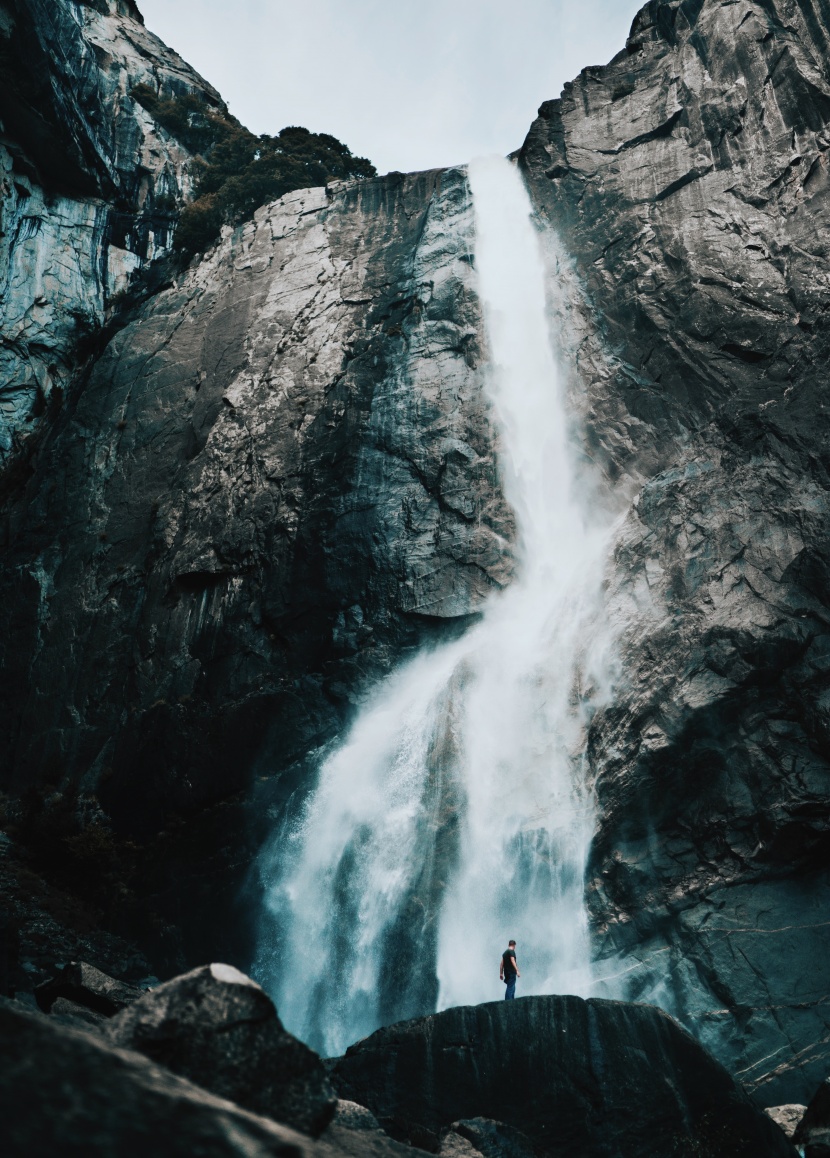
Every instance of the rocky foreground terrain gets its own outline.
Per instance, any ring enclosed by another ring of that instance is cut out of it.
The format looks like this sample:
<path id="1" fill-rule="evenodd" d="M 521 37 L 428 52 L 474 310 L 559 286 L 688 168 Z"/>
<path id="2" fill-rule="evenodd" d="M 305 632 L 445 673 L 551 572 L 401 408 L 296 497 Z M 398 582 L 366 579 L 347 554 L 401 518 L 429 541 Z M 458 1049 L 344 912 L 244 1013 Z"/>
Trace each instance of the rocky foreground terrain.
<path id="1" fill-rule="evenodd" d="M 206 966 L 145 992 L 125 986 L 83 963 L 73 963 L 35 992 L 45 1014 L 0 998 L 0 1044 L 25 1061 L 0 1069 L 0 1108 L 9 1158 L 76 1153 L 106 1156 L 117 1154 L 288 1156 L 398 1156 L 436 1153 L 447 1158 L 599 1158 L 612 1153 L 634 1158 L 673 1154 L 719 1158 L 785 1158 L 796 1153 L 782 1129 L 756 1107 L 725 1070 L 668 1016 L 650 1007 L 576 998 L 535 997 L 457 1009 L 379 1031 L 327 1065 L 282 1028 L 272 1003 L 256 983 L 226 964 Z M 45 1084 L 50 1090 L 48 1115 L 38 1112 Z"/>
<path id="2" fill-rule="evenodd" d="M 221 104 L 216 92 L 147 32 L 129 0 L 5 0 L 0 6 L 3 234 L 0 240 L 2 471 L 0 662 L 2 973 L 10 991 L 24 992 L 77 952 L 132 982 L 219 957 L 249 963 L 250 862 L 292 792 L 303 788 L 314 751 L 343 728 L 373 680 L 420 645 L 464 630 L 489 594 L 511 581 L 513 520 L 496 475 L 494 430 L 480 390 L 481 326 L 466 236 L 471 211 L 461 171 L 396 175 L 292 194 L 266 207 L 184 270 L 166 257 L 176 209 L 191 193 L 193 159 L 129 94 L 137 82 Z M 830 3 L 820 0 L 651 0 L 611 64 L 586 70 L 538 115 L 518 156 L 539 212 L 559 235 L 556 308 L 573 412 L 581 425 L 597 502 L 620 521 L 607 588 L 619 670 L 612 700 L 591 722 L 589 757 L 600 809 L 587 894 L 598 966 L 612 991 L 670 1008 L 764 1106 L 808 1103 L 830 1070 L 828 828 L 830 693 L 827 352 L 830 101 Z M 118 1081 L 103 1041 L 10 1007 L 2 1016 L 38 1058 L 54 1050 Z M 491 1116 L 489 1103 L 458 1102 L 405 1119 L 431 1147 L 452 1122 Z M 663 1057 L 669 1025 L 652 1012 L 626 1024 Z M 165 1081 L 131 1056 L 120 1061 L 151 1102 Z M 605 1006 L 549 1007 L 579 1035 Z M 461 1014 L 446 1055 L 464 1059 L 474 1014 Z M 386 1076 L 369 1108 L 382 1118 L 400 1112 Z M 245 1120 L 261 1151 L 279 1153 L 265 1126 Z M 460 1155 L 484 1127 L 463 1126 L 451 1143 Z M 224 1137 L 244 1127 L 214 1105 Z"/>

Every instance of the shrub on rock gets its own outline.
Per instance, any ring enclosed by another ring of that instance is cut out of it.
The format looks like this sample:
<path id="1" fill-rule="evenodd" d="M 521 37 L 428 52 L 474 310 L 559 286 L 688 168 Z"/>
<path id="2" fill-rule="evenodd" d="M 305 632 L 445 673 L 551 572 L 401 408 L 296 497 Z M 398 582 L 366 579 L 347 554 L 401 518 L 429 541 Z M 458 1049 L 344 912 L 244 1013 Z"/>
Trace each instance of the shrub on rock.
<path id="1" fill-rule="evenodd" d="M 223 224 L 236 224 L 251 216 L 258 207 L 296 189 L 325 185 L 334 180 L 363 178 L 375 175 L 375 167 L 365 158 L 353 156 L 348 147 L 328 133 L 314 133 L 301 126 L 287 126 L 275 136 L 252 134 L 224 109 L 212 108 L 194 94 L 162 96 L 145 83 L 133 87 L 131 95 L 172 135 L 198 158 L 196 199 L 183 209 L 175 237 L 175 247 L 188 256 L 202 252 L 216 241 Z"/>

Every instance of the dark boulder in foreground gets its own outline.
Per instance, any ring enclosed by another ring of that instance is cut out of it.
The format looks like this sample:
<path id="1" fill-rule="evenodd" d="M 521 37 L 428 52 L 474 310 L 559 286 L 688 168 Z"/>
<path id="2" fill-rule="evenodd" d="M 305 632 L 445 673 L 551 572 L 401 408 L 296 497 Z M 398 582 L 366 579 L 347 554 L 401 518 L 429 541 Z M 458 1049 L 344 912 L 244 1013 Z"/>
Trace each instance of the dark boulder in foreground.
<path id="1" fill-rule="evenodd" d="M 809 1104 L 794 1134 L 794 1142 L 804 1149 L 805 1158 L 830 1158 L 830 1078 L 827 1078 L 821 1085 Z"/>
<path id="2" fill-rule="evenodd" d="M 337 1103 L 319 1056 L 283 1029 L 271 1000 L 259 986 L 230 965 L 213 965 L 202 967 L 152 989 L 106 1024 L 106 1034 L 114 1045 L 136 1050 L 215 1094 L 235 1102 L 253 1112 L 271 1117 L 312 1135 L 318 1135 L 330 1121 Z"/>
<path id="3" fill-rule="evenodd" d="M 317 1153 L 313 1143 L 293 1131 L 249 1113 L 202 1090 L 139 1055 L 111 1047 L 96 1034 L 69 1027 L 10 1002 L 0 1000 L 0 1133 L 4 1158 L 47 1158 L 82 1155 L 86 1158 L 183 1158 L 197 1155 L 201 1158 L 306 1158 Z"/>
<path id="4" fill-rule="evenodd" d="M 418 1158 L 419 1153 L 392 1140 L 355 1107 L 351 1115 L 352 1128 L 332 1128 L 318 1141 L 218 1097 L 136 1053 L 114 1047 L 97 1032 L 67 1026 L 60 1019 L 35 1012 L 13 1001 L 0 998 L 0 1152 L 4 1158 L 161 1158 Z"/>
<path id="5" fill-rule="evenodd" d="M 350 1048 L 333 1068 L 332 1079 L 341 1096 L 368 1106 L 391 1135 L 436 1150 L 443 1132 L 456 1121 L 484 1117 L 501 1121 L 526 1135 L 538 1155 L 560 1158 L 652 1158 L 656 1155 L 691 1154 L 715 1158 L 793 1158 L 795 1151 L 780 1129 L 749 1099 L 723 1067 L 669 1016 L 651 1006 L 565 996 L 539 996 L 454 1009 L 382 1029 Z"/>

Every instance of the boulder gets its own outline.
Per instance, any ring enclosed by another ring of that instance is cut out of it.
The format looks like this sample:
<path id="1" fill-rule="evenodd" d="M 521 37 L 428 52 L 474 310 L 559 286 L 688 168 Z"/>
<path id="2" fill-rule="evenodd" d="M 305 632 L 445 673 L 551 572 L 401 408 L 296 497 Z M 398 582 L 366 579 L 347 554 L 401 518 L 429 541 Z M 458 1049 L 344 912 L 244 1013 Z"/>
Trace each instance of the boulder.
<path id="1" fill-rule="evenodd" d="M 468 1139 L 451 1129 L 444 1133 L 438 1153 L 441 1158 L 479 1158 L 480 1153 Z"/>
<path id="2" fill-rule="evenodd" d="M 59 1019 L 66 1024 L 72 1024 L 87 1028 L 92 1027 L 97 1029 L 107 1020 L 106 1016 L 63 997 L 57 997 L 53 1003 L 50 1011 L 51 1016 Z"/>
<path id="3" fill-rule="evenodd" d="M 87 1158 L 143 1158 L 150 1153 L 156 1158 L 259 1158 L 309 1158 L 318 1152 L 309 1140 L 287 1128 L 251 1114 L 200 1089 L 134 1053 L 111 1047 L 98 1035 L 68 1026 L 11 1001 L 1 1000 L 0 1009 L 0 1109 L 4 1158 L 52 1158 L 79 1154 Z"/>
<path id="4" fill-rule="evenodd" d="M 787 1137 L 792 1138 L 807 1109 L 804 1105 L 794 1103 L 777 1106 L 766 1107 L 764 1112 L 783 1130 Z"/>
<path id="5" fill-rule="evenodd" d="M 805 1158 L 830 1158 L 830 1077 L 823 1082 L 810 1102 L 793 1135 L 793 1139 L 797 1146 L 803 1148 Z"/>
<path id="6" fill-rule="evenodd" d="M 35 988 L 35 997 L 40 1008 L 45 1012 L 51 1011 L 59 998 L 107 1017 L 112 1016 L 142 996 L 143 990 L 113 978 L 85 962 L 71 962 L 61 968 L 56 976 Z"/>
<path id="7" fill-rule="evenodd" d="M 354 1102 L 342 1099 L 338 1099 L 333 1117 L 327 1129 L 327 1136 L 336 1130 L 350 1130 L 356 1132 L 367 1132 L 383 1134 L 383 1129 L 375 1116 L 365 1107 Z"/>
<path id="8" fill-rule="evenodd" d="M 455 1122 L 443 1135 L 438 1153 L 443 1158 L 534 1158 L 535 1152 L 531 1143 L 525 1135 L 511 1126 L 486 1118 L 481 1117 Z"/>
<path id="9" fill-rule="evenodd" d="M 415 1158 L 424 1152 L 404 1145 L 390 1138 L 384 1131 L 372 1113 L 364 1107 L 346 1100 L 338 1100 L 335 1115 L 319 1141 L 321 1145 L 330 1146 L 337 1155 L 347 1155 L 351 1158 Z"/>
<path id="10" fill-rule="evenodd" d="M 351 1047 L 332 1069 L 332 1079 L 340 1095 L 367 1106 L 391 1135 L 436 1151 L 442 1132 L 461 1120 L 488 1116 L 525 1134 L 540 1158 L 599 1158 L 612 1152 L 622 1158 L 654 1158 L 655 1154 L 694 1153 L 729 1158 L 793 1158 L 794 1150 L 781 1130 L 751 1101 L 722 1066 L 669 1016 L 652 1006 L 566 996 L 539 996 L 458 1008 L 384 1028 Z"/>
<path id="11" fill-rule="evenodd" d="M 110 1043 L 137 1051 L 224 1098 L 235 1101 L 248 1110 L 274 1118 L 308 1134 L 317 1135 L 328 1125 L 337 1104 L 322 1062 L 313 1051 L 284 1030 L 273 1003 L 261 987 L 231 966 L 213 963 L 162 984 L 119 1013 L 105 1027 Z"/>

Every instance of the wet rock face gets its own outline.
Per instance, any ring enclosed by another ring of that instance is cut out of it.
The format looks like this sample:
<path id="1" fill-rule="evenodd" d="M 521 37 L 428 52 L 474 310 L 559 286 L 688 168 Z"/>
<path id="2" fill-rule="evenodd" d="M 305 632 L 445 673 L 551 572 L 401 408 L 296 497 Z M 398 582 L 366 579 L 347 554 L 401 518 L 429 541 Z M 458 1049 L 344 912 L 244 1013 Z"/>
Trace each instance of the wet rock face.
<path id="1" fill-rule="evenodd" d="M 723 1068 L 667 1015 L 647 1006 L 567 997 L 534 997 L 454 1009 L 380 1030 L 350 1048 L 331 1074 L 340 1095 L 366 1104 L 391 1134 L 434 1151 L 442 1135 L 441 1154 L 487 1155 L 590 1158 L 614 1152 L 626 1158 L 678 1152 L 754 1158 L 795 1153 L 781 1130 L 753 1105 Z"/>
<path id="2" fill-rule="evenodd" d="M 0 297 L 4 342 L 0 355 L 0 462 L 38 426 L 51 405 L 57 407 L 68 387 L 77 357 L 102 325 L 114 298 L 126 290 L 133 274 L 170 245 L 175 210 L 192 190 L 191 156 L 130 96 L 136 84 L 148 84 L 166 96 L 188 92 L 198 93 L 209 106 L 223 106 L 218 94 L 172 51 L 147 31 L 132 0 L 99 0 L 95 3 L 77 3 L 72 0 L 3 0 L 0 7 L 0 112 L 3 136 L 0 146 L 0 210 L 4 224 L 0 242 Z"/>
<path id="3" fill-rule="evenodd" d="M 21 792 L 35 785 L 47 801 L 94 798 L 117 828 L 148 839 L 174 816 L 191 816 L 249 787 L 252 773 L 285 773 L 265 784 L 258 814 L 293 791 L 304 775 L 303 757 L 338 732 L 361 688 L 422 641 L 458 630 L 511 575 L 513 522 L 498 483 L 493 433 L 478 370 L 479 323 L 467 245 L 471 213 L 464 176 L 452 171 L 372 180 L 341 190 L 297 192 L 264 209 L 165 292 L 156 294 L 115 337 L 51 430 L 26 491 L 8 507 L 6 580 L 14 594 L 2 634 L 7 784 Z M 242 845 L 237 823 L 203 842 L 195 858 Z M 220 890 L 235 904 L 238 878 L 222 870 L 204 900 L 214 912 Z M 195 913 L 192 894 L 181 911 Z"/>
<path id="4" fill-rule="evenodd" d="M 591 309 L 599 325 L 578 356 L 589 394 L 583 405 L 588 440 L 622 502 L 636 493 L 616 544 L 609 594 L 620 672 L 614 706 L 594 719 L 590 748 L 601 817 L 588 895 L 598 936 L 598 974 L 614 975 L 625 957 L 626 994 L 654 996 L 673 1007 L 766 1102 L 805 1101 L 827 1069 L 828 850 L 829 567 L 827 354 L 830 72 L 830 11 L 826 3 L 675 1 L 648 4 L 636 19 L 626 48 L 606 68 L 586 69 L 558 100 L 542 106 L 520 158 L 540 209 L 554 222 L 574 263 L 571 319 L 578 329 Z"/>

